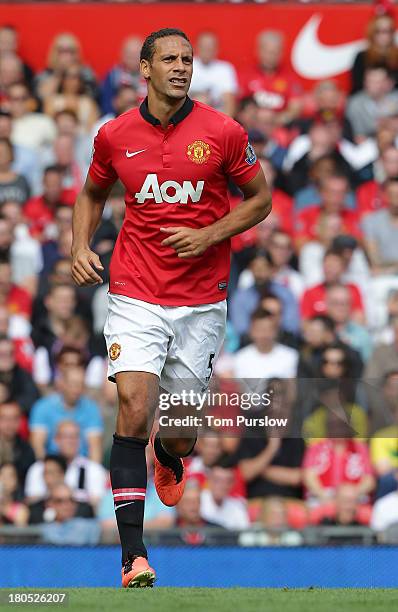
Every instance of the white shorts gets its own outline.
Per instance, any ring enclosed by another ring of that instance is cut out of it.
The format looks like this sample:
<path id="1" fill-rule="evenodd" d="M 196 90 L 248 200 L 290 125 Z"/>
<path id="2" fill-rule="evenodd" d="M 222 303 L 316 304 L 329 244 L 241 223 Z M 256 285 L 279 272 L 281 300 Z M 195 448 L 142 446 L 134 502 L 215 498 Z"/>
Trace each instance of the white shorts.
<path id="1" fill-rule="evenodd" d="M 159 377 L 161 387 L 168 393 L 179 393 L 184 388 L 198 393 L 204 392 L 208 387 L 214 364 L 224 340 L 227 308 L 226 300 L 210 304 L 172 307 L 157 305 L 124 296 L 108 293 L 108 313 L 104 328 L 104 332 L 109 358 L 108 379 L 115 382 L 115 373 L 125 371 L 140 371 L 152 373 Z"/>

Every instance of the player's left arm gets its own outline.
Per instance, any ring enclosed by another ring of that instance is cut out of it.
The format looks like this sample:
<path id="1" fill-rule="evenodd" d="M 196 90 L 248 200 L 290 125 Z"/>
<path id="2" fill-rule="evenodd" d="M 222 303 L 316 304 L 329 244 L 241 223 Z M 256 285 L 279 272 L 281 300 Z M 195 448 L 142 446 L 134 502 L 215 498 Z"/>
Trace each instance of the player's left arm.
<path id="1" fill-rule="evenodd" d="M 254 226 L 266 218 L 271 211 L 272 205 L 271 194 L 266 181 L 261 167 L 255 177 L 240 187 L 245 200 L 222 218 L 209 226 L 198 229 L 183 227 L 175 227 L 161 228 L 162 232 L 170 234 L 168 238 L 162 241 L 162 245 L 174 248 L 179 258 L 187 258 L 200 256 L 210 247 L 234 236 Z"/>

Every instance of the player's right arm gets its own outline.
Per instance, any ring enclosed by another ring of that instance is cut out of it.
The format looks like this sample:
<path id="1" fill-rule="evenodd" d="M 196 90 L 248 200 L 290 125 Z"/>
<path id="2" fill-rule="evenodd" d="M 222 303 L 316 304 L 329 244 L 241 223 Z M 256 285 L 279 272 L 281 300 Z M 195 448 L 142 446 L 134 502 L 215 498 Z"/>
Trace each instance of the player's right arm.
<path id="1" fill-rule="evenodd" d="M 80 286 L 98 284 L 103 282 L 96 270 L 104 270 L 97 254 L 90 249 L 90 242 L 100 222 L 105 204 L 113 185 L 117 179 L 117 174 L 112 165 L 112 152 L 107 133 L 109 123 L 100 128 L 94 142 L 93 155 L 85 185 L 78 197 L 74 207 L 72 228 L 73 234 L 72 251 L 72 275 L 75 282 Z"/>
<path id="2" fill-rule="evenodd" d="M 102 279 L 95 270 L 104 270 L 98 255 L 90 249 L 90 242 L 101 220 L 105 203 L 113 185 L 104 188 L 98 185 L 88 176 L 85 184 L 74 206 L 72 227 L 73 231 L 72 253 L 72 275 L 75 282 L 80 286 L 102 283 Z"/>

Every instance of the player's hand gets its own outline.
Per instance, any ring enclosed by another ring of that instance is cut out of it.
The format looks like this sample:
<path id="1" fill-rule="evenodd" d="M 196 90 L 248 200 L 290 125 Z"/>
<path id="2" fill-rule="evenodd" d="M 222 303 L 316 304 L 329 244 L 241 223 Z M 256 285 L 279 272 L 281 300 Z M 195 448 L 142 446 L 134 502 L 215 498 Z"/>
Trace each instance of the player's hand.
<path id="1" fill-rule="evenodd" d="M 102 284 L 103 280 L 95 270 L 104 270 L 99 257 L 96 253 L 87 248 L 83 248 L 72 253 L 72 263 L 71 270 L 73 279 L 77 285 L 82 286 Z"/>
<path id="2" fill-rule="evenodd" d="M 159 230 L 165 233 L 170 234 L 170 236 L 162 241 L 162 245 L 174 248 L 179 258 L 188 258 L 200 256 L 204 253 L 211 244 L 211 242 L 207 228 L 195 229 L 184 227 L 171 227 L 163 228 L 163 227 Z"/>

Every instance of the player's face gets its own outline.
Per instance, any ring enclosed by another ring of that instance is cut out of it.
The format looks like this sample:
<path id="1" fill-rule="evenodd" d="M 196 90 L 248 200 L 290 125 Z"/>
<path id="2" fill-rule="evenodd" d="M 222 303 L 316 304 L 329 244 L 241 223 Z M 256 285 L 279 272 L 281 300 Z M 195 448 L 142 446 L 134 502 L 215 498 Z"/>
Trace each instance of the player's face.
<path id="1" fill-rule="evenodd" d="M 148 87 L 151 87 L 159 94 L 175 100 L 185 98 L 189 89 L 192 76 L 192 65 L 193 57 L 191 45 L 183 38 L 179 36 L 172 36 L 156 40 L 155 45 L 155 53 L 150 63 L 144 60 L 141 63 L 141 69 L 143 76 L 147 79 Z"/>

